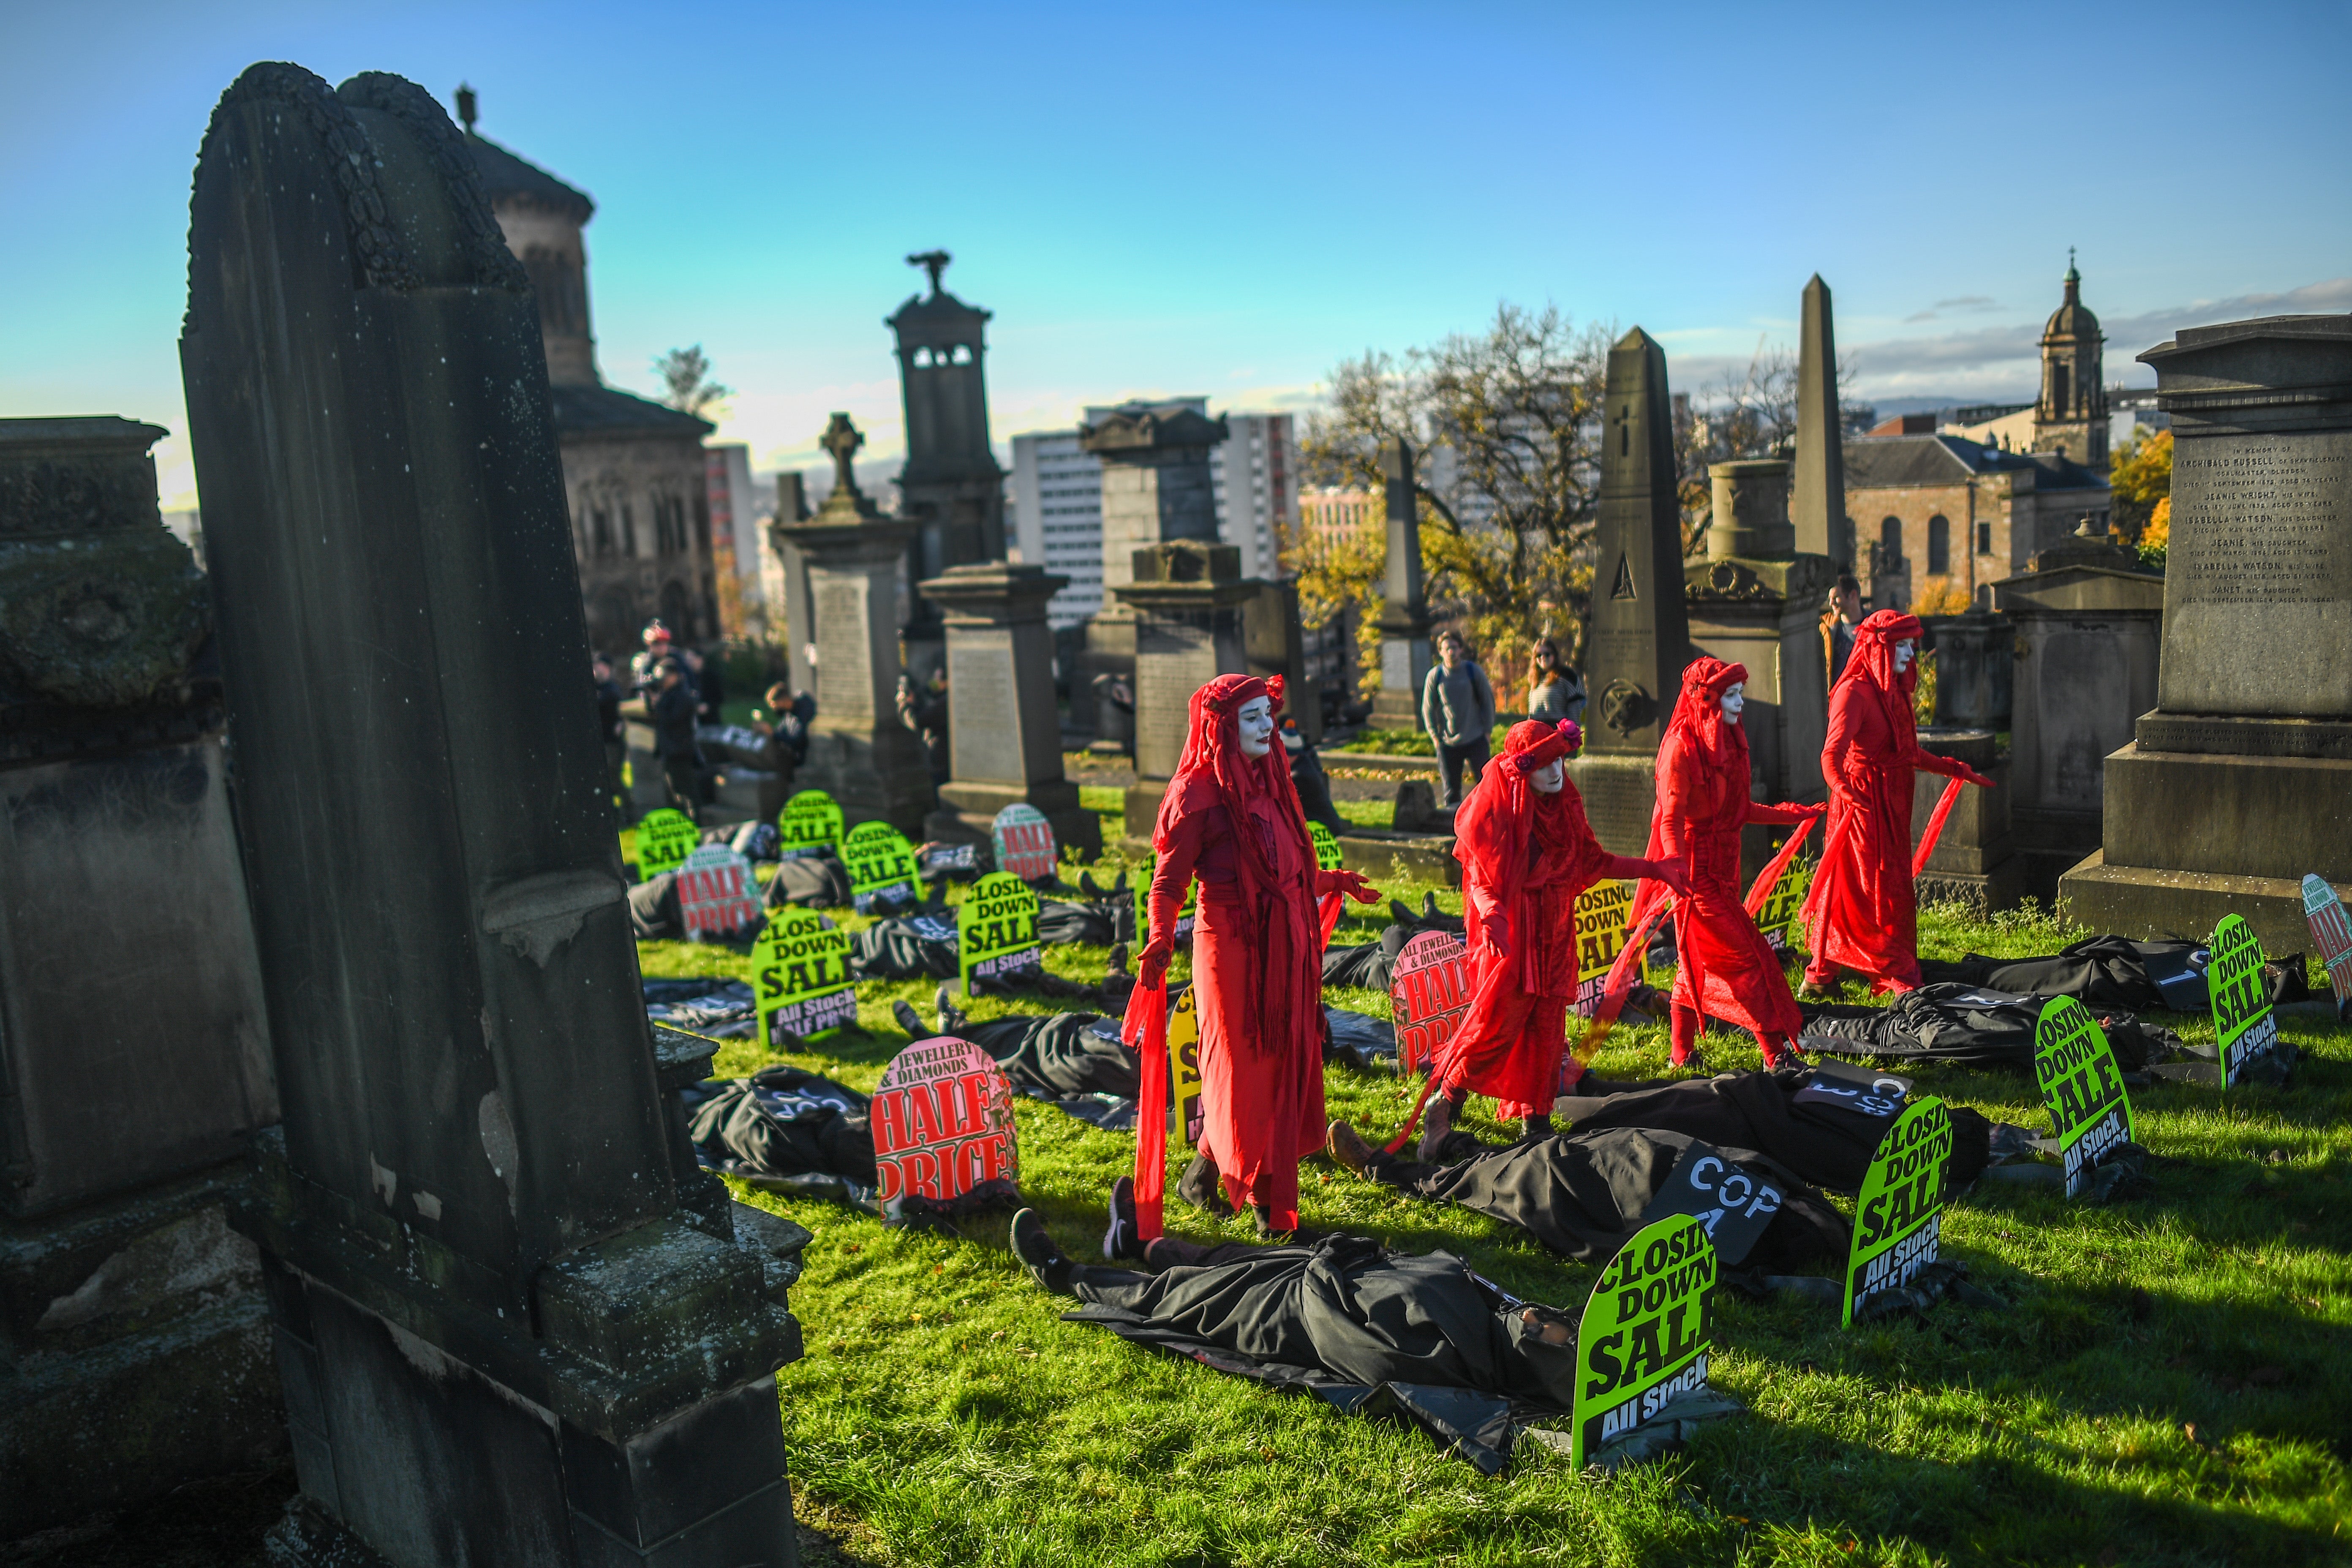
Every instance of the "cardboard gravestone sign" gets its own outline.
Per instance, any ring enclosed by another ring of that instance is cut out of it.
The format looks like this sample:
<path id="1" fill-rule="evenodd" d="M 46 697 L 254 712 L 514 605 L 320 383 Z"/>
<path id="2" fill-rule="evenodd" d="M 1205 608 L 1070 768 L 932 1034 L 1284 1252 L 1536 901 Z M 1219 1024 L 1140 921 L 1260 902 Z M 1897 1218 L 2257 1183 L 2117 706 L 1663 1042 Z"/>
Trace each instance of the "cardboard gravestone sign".
<path id="1" fill-rule="evenodd" d="M 1633 882 L 1603 879 L 1578 896 L 1572 910 L 1579 951 L 1579 984 L 1572 1010 L 1580 1016 L 1591 1017 L 1604 991 L 1607 975 L 1623 948 L 1636 888 Z"/>
<path id="2" fill-rule="evenodd" d="M 2331 984 L 2340 1018 L 2352 1009 L 2352 923 L 2348 923 L 2341 900 L 2330 884 L 2315 874 L 2306 874 L 2302 885 L 2304 904 L 2315 948 Z"/>
<path id="3" fill-rule="evenodd" d="M 1003 1073 L 982 1049 L 958 1037 L 940 1037 L 911 1043 L 892 1059 L 872 1100 L 869 1114 L 885 1223 L 898 1222 L 910 1195 L 946 1205 L 992 1182 L 1003 1182 L 1009 1197 L 1019 1177 L 1012 1087 Z"/>
<path id="4" fill-rule="evenodd" d="M 688 940 L 707 940 L 761 925 L 763 910 L 749 860 L 728 846 L 713 845 L 696 848 L 679 867 L 677 887 L 683 927 Z"/>
<path id="5" fill-rule="evenodd" d="M 1591 1461 L 1604 1447 L 1631 1434 L 1675 1398 L 1704 1387 L 1711 1348 L 1709 1310 L 1717 1271 L 1717 1255 L 1700 1219 L 1677 1214 L 1644 1226 L 1602 1269 L 1579 1326 L 1577 1382 L 1572 1414 L 1571 1462 L 1580 1468 Z"/>
<path id="6" fill-rule="evenodd" d="M 1052 826 L 1043 813 L 1030 804 L 1016 802 L 1003 808 L 993 819 L 992 835 L 998 870 L 1027 882 L 1051 879 L 1056 876 L 1057 850 Z"/>
<path id="7" fill-rule="evenodd" d="M 682 865 L 699 845 L 699 831 L 691 819 L 674 808 L 659 808 L 646 815 L 635 827 L 635 855 L 641 881 Z"/>
<path id="8" fill-rule="evenodd" d="M 913 847 L 898 829 L 884 822 L 865 822 L 850 831 L 839 848 L 848 876 L 854 909 L 859 913 L 886 912 L 915 903 L 919 898 Z"/>
<path id="9" fill-rule="evenodd" d="M 778 820 L 782 858 L 795 858 L 819 855 L 828 850 L 838 851 L 844 837 L 844 818 L 840 807 L 825 791 L 812 789 L 799 792 L 788 800 Z"/>
<path id="10" fill-rule="evenodd" d="M 1939 1099 L 1931 1097 L 1915 1101 L 1896 1116 L 1881 1141 L 1858 1194 L 1855 1225 L 1843 1295 L 1843 1326 L 1852 1327 L 1857 1306 L 1871 1295 L 1905 1285 L 1937 1257 L 1947 1170 L 1954 1142 L 1949 1117 Z"/>
<path id="11" fill-rule="evenodd" d="M 925 875 L 961 872 L 975 872 L 978 868 L 975 845 L 969 843 L 936 846 L 923 855 L 921 869 Z"/>
<path id="12" fill-rule="evenodd" d="M 1460 1026 L 1473 1000 L 1474 987 L 1465 938 L 1451 932 L 1425 931 L 1403 944 L 1392 971 L 1391 997 L 1392 1018 L 1398 1047 L 1400 1074 L 1410 1074 L 1430 1063 Z"/>
<path id="13" fill-rule="evenodd" d="M 1169 1014 L 1167 1033 L 1171 1095 L 1171 1115 L 1187 1146 L 1197 1147 L 1203 1131 L 1202 1077 L 1200 1066 L 1198 1017 L 1194 987 L 1187 985 L 1178 995 Z"/>
<path id="14" fill-rule="evenodd" d="M 753 980 L 760 1041 L 770 1049 L 780 1048 L 776 1036 L 785 1032 L 808 1041 L 856 1022 L 857 1002 L 850 972 L 851 939 L 847 931 L 832 927 L 815 911 L 790 907 L 774 911 L 752 947 Z"/>
<path id="15" fill-rule="evenodd" d="M 1343 854 L 1336 836 L 1328 826 L 1318 821 L 1310 820 L 1307 826 L 1318 871 L 1339 869 L 1342 863 Z"/>
<path id="16" fill-rule="evenodd" d="M 1645 1226 L 1677 1215 L 1696 1218 L 1705 1229 L 1719 1261 L 1728 1267 L 1742 1263 L 1785 1202 L 1780 1179 L 1768 1171 L 1741 1164 L 1708 1144 L 1694 1141 L 1685 1151 L 1641 1217 Z"/>
<path id="17" fill-rule="evenodd" d="M 1039 902 L 1037 895 L 1019 876 L 1002 870 L 985 875 L 973 883 L 957 911 L 957 932 L 961 981 L 965 995 L 971 996 L 975 978 L 999 978 L 1019 971 L 1037 969 L 1042 963 L 1038 924 Z"/>
<path id="18" fill-rule="evenodd" d="M 2137 1136 L 2129 1100 L 2109 1045 L 2090 1013 L 2074 997 L 2060 997 L 2048 1002 L 2038 1017 L 2035 1034 L 2034 1073 L 2052 1119 L 2053 1135 L 2060 1142 L 2067 1197 L 2078 1195 L 2088 1184 L 2098 1156 Z"/>
<path id="19" fill-rule="evenodd" d="M 1772 887 L 1756 921 L 1759 931 L 1775 952 L 1784 956 L 1794 951 L 1792 936 L 1806 885 L 1801 863 L 1793 862 L 1786 868 Z"/>
<path id="20" fill-rule="evenodd" d="M 2215 929 L 2210 948 L 2210 956 L 2206 976 L 2224 1089 L 2236 1086 L 2249 1064 L 2275 1048 L 2279 1040 L 2275 1016 L 2264 994 L 2263 983 L 2263 955 L 2258 940 L 2242 918 L 2233 914 L 2225 916 Z"/>
<path id="21" fill-rule="evenodd" d="M 1793 1105 L 1825 1105 L 1883 1120 L 1899 1113 L 1912 1089 L 1912 1080 L 1831 1059 L 1812 1060 L 1809 1078 L 1792 1099 Z"/>
<path id="22" fill-rule="evenodd" d="M 1139 949 L 1149 942 L 1150 891 L 1158 855 L 1147 852 L 1139 877 L 1132 883 L 1135 914 L 1135 930 L 1138 934 Z M 1188 882 L 1178 915 L 1173 941 L 1179 947 L 1190 941 L 1192 932 L 1197 909 L 1198 885 L 1196 880 Z"/>

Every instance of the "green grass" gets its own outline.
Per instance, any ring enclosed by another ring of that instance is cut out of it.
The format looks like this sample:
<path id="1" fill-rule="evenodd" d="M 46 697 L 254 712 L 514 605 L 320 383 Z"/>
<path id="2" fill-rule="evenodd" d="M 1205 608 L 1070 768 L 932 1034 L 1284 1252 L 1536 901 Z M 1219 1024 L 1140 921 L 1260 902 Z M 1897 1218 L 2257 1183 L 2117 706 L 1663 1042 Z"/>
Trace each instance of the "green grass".
<path id="1" fill-rule="evenodd" d="M 796 1507 L 858 1560 L 895 1563 L 2181 1563 L 2345 1562 L 2352 1352 L 2352 1032 L 2296 1013 L 2283 1031 L 2310 1053 L 2289 1091 L 2155 1088 L 2135 1099 L 2143 1138 L 2162 1159 L 2155 1198 L 2108 1208 L 2074 1207 L 2039 1193 L 1979 1190 L 1948 1215 L 1944 1249 L 2015 1306 L 2006 1312 L 1942 1304 L 1925 1321 L 1843 1333 L 1827 1309 L 1723 1300 L 1715 1380 L 1749 1405 L 1678 1456 L 1601 1479 L 1530 1443 L 1496 1479 L 1435 1453 L 1423 1437 L 1136 1350 L 1103 1331 L 1058 1321 L 1066 1303 L 1034 1287 L 1005 1251 L 1002 1215 L 967 1224 L 961 1238 L 896 1232 L 835 1207 L 745 1194 L 815 1231 L 793 1299 L 808 1352 L 779 1379 Z M 1305 1220 L 1456 1254 L 1516 1293 L 1580 1310 L 1595 1276 L 1484 1215 L 1404 1201 L 1315 1160 L 1303 1174 Z M 1024 1194 L 1074 1255 L 1093 1252 L 1104 1190 L 1129 1164 L 1133 1142 L 1025 1101 L 1018 1109 Z M 889 1023 L 888 1000 L 903 995 L 929 1016 L 929 983 L 861 986 L 861 1020 L 874 1035 L 787 1058 L 869 1090 L 905 1037 Z M 1922 916 L 1923 952 L 2046 952 L 2059 935 L 2045 920 L 1979 923 L 1934 910 Z M 2042 1124 L 2029 1084 L 2006 1075 L 1930 1068 L 1921 1088 L 2011 1121 Z M 1330 1070 L 1330 1113 L 1390 1130 L 1407 1107 L 1394 1079 Z M 743 974 L 749 963 L 728 949 L 646 942 L 645 973 Z M 1665 1071 L 1663 1029 L 1618 1030 L 1597 1066 L 1612 1078 Z M 1171 1198 L 1171 1228 L 1193 1237 L 1241 1237 L 1240 1225 L 1195 1215 Z M 1746 1037 L 1708 1037 L 1706 1058 L 1717 1069 L 1759 1065 Z M 1077 978 L 1099 974 L 1100 950 L 1054 949 L 1048 963 Z M 718 1059 L 730 1075 L 778 1059 L 738 1043 Z M 1370 940 L 1382 917 L 1367 910 L 1335 940 Z M 1385 997 L 1357 992 L 1332 1001 L 1385 1015 Z M 2210 1040 L 2210 1023 L 2166 1017 L 2187 1037 Z M 1423 888 L 1383 887 L 1418 903 Z"/>

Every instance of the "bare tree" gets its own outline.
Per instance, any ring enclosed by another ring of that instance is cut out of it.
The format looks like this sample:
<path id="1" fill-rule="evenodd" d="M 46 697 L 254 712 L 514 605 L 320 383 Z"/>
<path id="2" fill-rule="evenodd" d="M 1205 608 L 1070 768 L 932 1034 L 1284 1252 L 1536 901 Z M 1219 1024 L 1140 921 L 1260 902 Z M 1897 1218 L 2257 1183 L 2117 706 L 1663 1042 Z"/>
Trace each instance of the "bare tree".
<path id="1" fill-rule="evenodd" d="M 697 416 L 732 395 L 733 390 L 711 378 L 711 364 L 700 343 L 685 348 L 674 348 L 653 361 L 654 367 L 664 382 L 667 389 L 664 400 L 669 406 Z"/>
<path id="2" fill-rule="evenodd" d="M 1743 372 L 1724 371 L 1699 406 L 1678 408 L 1675 433 L 1677 483 L 1683 515 L 1684 552 L 1687 559 L 1703 553 L 1713 506 L 1708 465 L 1730 460 L 1791 456 L 1798 430 L 1798 360 L 1788 349 L 1769 347 L 1761 340 Z M 1841 425 L 1849 435 L 1875 422 L 1872 405 L 1845 399 L 1843 390 L 1855 377 L 1854 363 L 1849 358 L 1839 364 Z"/>

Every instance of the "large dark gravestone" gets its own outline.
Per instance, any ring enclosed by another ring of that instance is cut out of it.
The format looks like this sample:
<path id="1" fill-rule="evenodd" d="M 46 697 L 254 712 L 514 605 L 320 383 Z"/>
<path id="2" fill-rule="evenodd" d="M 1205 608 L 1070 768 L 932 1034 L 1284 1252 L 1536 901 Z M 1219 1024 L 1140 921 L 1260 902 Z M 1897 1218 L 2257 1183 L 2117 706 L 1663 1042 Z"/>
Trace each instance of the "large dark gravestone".
<path id="1" fill-rule="evenodd" d="M 1385 558 L 1381 611 L 1378 622 L 1381 642 L 1381 685 L 1372 708 L 1372 723 L 1384 729 L 1420 731 L 1422 689 L 1433 658 L 1420 541 L 1418 499 L 1412 448 L 1401 436 L 1382 441 L 1379 455 L 1384 483 Z"/>
<path id="2" fill-rule="evenodd" d="M 150 445 L 164 431 L 125 419 L 0 419 L 0 1541 L 162 1493 L 203 1476 L 268 1463 L 285 1445 L 257 1256 L 224 1221 L 247 1135 L 278 1118 L 260 981 L 230 816 L 220 685 L 206 653 L 210 625 L 202 574 L 159 519 Z"/>
<path id="3" fill-rule="evenodd" d="M 1129 837 L 1150 839 L 1164 793 L 1181 760 L 1190 730 L 1189 705 L 1193 691 L 1221 675 L 1245 670 L 1244 614 L 1262 584 L 1240 575 L 1238 548 L 1189 541 L 1136 549 L 1132 552 L 1128 582 L 1113 592 L 1135 625 L 1136 782 L 1125 792 L 1124 822 Z"/>
<path id="4" fill-rule="evenodd" d="M 535 304 L 453 126 L 414 83 L 370 73 L 334 89 L 297 66 L 257 65 L 217 106 L 196 166 L 183 359 L 236 759 L 240 829 L 285 1121 L 237 1222 L 261 1243 L 301 1490 L 274 1561 L 344 1563 L 363 1546 L 394 1564 L 791 1563 L 795 1553 L 773 1373 L 801 1345 L 784 1300 L 793 1228 L 711 1197 L 666 1100 L 645 1016 L 584 665 L 587 645 Z"/>
<path id="5" fill-rule="evenodd" d="M 1690 658 L 1670 401 L 1664 350 L 1637 326 L 1612 348 L 1603 405 L 1601 498 L 1596 532 L 1597 564 L 1585 672 L 1592 699 L 1585 723 L 1587 745 L 1570 770 L 1598 838 L 1615 853 L 1639 855 L 1645 847 L 1654 802 L 1654 755 L 1680 690 L 1681 673 Z"/>
<path id="6" fill-rule="evenodd" d="M 2300 884 L 2308 872 L 2347 888 L 2352 881 L 2352 315 L 2280 316 L 2189 330 L 2139 357 L 2157 370 L 2158 404 L 2171 416 L 2175 442 L 2171 524 L 2155 709 L 2138 717 L 2133 740 L 2105 759 L 2102 847 L 2063 876 L 2060 889 L 2078 924 L 2132 935 L 2204 934 L 2231 911 L 2244 917 L 2269 952 L 2295 952 L 2308 943 Z"/>

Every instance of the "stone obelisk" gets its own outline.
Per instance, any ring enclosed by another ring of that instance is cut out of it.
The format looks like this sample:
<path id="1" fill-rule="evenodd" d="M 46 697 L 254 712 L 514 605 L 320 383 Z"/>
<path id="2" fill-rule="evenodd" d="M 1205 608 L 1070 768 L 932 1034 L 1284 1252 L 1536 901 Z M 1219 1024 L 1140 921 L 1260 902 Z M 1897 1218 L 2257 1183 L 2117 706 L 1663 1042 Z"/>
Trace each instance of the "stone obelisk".
<path id="1" fill-rule="evenodd" d="M 1838 572 L 1852 571 L 1854 558 L 1854 531 L 1846 507 L 1832 293 L 1818 273 L 1810 279 L 1802 293 L 1794 491 L 1790 510 L 1797 553 L 1827 557 Z"/>
<path id="2" fill-rule="evenodd" d="M 362 74 L 336 89 L 299 66 L 251 67 L 217 104 L 195 167 L 183 363 L 235 754 L 237 824 L 283 1114 L 235 1221 L 259 1242 L 301 1494 L 269 1543 L 273 1563 L 791 1564 L 796 1556 L 773 1373 L 800 1352 L 777 1219 L 709 1196 L 656 1075 L 583 659 L 588 646 L 537 309 L 457 131 L 427 92 L 396 76 Z"/>
<path id="3" fill-rule="evenodd" d="M 1596 532 L 1597 563 L 1586 664 L 1588 689 L 1595 695 L 1586 723 L 1587 742 L 1572 772 L 1598 837 L 1615 853 L 1638 854 L 1645 847 L 1654 799 L 1654 760 L 1690 655 L 1670 403 L 1664 353 L 1659 344 L 1636 326 L 1613 346 L 1610 354 L 1603 406 L 1601 498 Z"/>
<path id="4" fill-rule="evenodd" d="M 1381 644 L 1381 685 L 1372 708 L 1372 723 L 1385 729 L 1416 731 L 1422 728 L 1420 706 L 1423 687 L 1433 661 L 1419 530 L 1418 498 L 1412 448 L 1402 437 L 1382 441 L 1378 456 L 1383 476 L 1386 541 L 1383 603 L 1378 624 Z"/>

